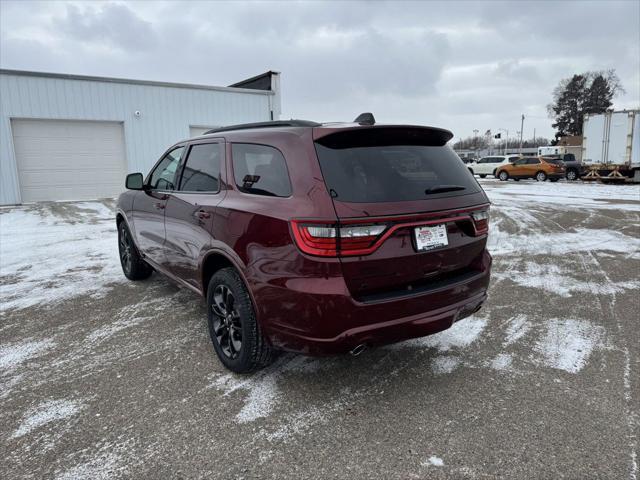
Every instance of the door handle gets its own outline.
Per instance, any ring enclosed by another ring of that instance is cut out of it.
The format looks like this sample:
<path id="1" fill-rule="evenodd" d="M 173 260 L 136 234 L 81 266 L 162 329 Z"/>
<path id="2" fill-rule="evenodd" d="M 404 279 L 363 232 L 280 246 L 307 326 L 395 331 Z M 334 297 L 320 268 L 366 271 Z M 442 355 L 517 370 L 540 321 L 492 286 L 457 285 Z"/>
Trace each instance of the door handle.
<path id="1" fill-rule="evenodd" d="M 199 210 L 194 213 L 194 216 L 199 219 L 203 220 L 211 218 L 211 213 L 203 210 Z"/>
<path id="2" fill-rule="evenodd" d="M 156 209 L 161 210 L 165 209 L 165 203 L 162 203 L 158 202 L 154 204 L 154 205 Z"/>

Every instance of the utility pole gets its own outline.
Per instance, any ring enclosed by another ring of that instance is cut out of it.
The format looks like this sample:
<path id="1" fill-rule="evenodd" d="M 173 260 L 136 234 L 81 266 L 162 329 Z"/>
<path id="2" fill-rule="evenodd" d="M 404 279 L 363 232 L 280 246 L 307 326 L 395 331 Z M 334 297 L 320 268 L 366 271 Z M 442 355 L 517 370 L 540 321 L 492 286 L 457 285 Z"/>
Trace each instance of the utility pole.
<path id="1" fill-rule="evenodd" d="M 525 116 L 522 113 L 521 120 L 520 141 L 519 154 L 522 155 L 523 141 L 523 128 Z"/>
<path id="2" fill-rule="evenodd" d="M 509 130 L 507 129 L 500 128 L 497 130 L 502 131 L 506 132 L 506 136 L 504 144 L 503 154 L 506 155 L 507 150 L 508 146 Z"/>

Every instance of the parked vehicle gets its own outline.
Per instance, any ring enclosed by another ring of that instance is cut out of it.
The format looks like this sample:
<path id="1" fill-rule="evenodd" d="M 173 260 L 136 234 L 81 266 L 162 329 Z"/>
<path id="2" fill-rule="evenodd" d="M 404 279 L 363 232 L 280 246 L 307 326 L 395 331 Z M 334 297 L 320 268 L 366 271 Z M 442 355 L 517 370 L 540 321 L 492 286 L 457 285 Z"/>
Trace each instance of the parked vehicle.
<path id="1" fill-rule="evenodd" d="M 294 120 L 234 126 L 218 129 L 169 147 L 144 180 L 142 173 L 129 174 L 117 207 L 120 256 L 124 273 L 131 281 L 147 278 L 153 269 L 206 298 L 210 336 L 221 363 L 235 372 L 248 372 L 267 364 L 276 349 L 315 355 L 349 352 L 355 355 L 368 347 L 436 333 L 478 310 L 486 298 L 492 260 L 486 248 L 489 202 L 484 192 L 446 142 L 453 136 L 448 130 L 418 126 L 376 125 L 371 114 L 358 117 L 358 123 L 326 124 Z"/>
<path id="2" fill-rule="evenodd" d="M 557 145 L 555 146 L 542 146 L 538 147 L 537 155 L 540 156 L 550 157 L 557 156 L 563 157 L 571 153 L 576 161 L 581 161 L 582 157 L 582 145 Z"/>
<path id="3" fill-rule="evenodd" d="M 633 110 L 629 111 L 609 112 L 596 115 L 584 115 L 582 155 L 584 165 L 591 170 L 582 180 L 629 181 L 640 182 L 640 110 Z"/>
<path id="4" fill-rule="evenodd" d="M 556 160 L 561 162 L 561 165 L 565 167 L 565 178 L 570 181 L 575 181 L 580 179 L 583 175 L 587 173 L 587 170 L 582 162 L 578 161 L 573 154 L 569 153 L 554 155 L 544 155 L 543 158 L 550 160 Z"/>
<path id="5" fill-rule="evenodd" d="M 518 155 L 498 155 L 494 156 L 490 156 L 484 157 L 477 161 L 468 165 L 468 167 L 472 174 L 476 174 L 480 176 L 480 178 L 484 178 L 488 175 L 492 175 L 497 178 L 496 175 L 496 171 L 500 166 L 508 164 L 522 158 Z"/>
<path id="6" fill-rule="evenodd" d="M 497 175 L 500 180 L 505 181 L 511 178 L 515 180 L 526 179 L 534 179 L 538 181 L 545 181 L 548 179 L 554 182 L 565 176 L 565 169 L 561 160 L 542 157 L 525 157 L 517 160 L 511 164 L 504 165 L 498 168 Z"/>

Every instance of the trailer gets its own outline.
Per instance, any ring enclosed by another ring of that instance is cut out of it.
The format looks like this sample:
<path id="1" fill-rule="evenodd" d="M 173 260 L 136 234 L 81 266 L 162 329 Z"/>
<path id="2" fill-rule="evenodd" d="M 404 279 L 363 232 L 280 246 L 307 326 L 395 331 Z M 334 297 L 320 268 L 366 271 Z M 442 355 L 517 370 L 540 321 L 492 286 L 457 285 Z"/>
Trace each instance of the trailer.
<path id="1" fill-rule="evenodd" d="M 597 181 L 621 183 L 633 182 L 640 183 L 640 110 L 625 110 L 623 111 L 612 111 L 601 114 L 591 115 L 585 115 L 583 127 L 582 160 L 588 172 L 581 179 L 587 181 Z"/>
<path id="2" fill-rule="evenodd" d="M 573 146 L 557 145 L 555 146 L 542 146 L 538 147 L 537 152 L 537 156 L 563 156 L 569 154 L 573 154 L 575 161 L 581 162 L 582 158 L 582 145 Z"/>

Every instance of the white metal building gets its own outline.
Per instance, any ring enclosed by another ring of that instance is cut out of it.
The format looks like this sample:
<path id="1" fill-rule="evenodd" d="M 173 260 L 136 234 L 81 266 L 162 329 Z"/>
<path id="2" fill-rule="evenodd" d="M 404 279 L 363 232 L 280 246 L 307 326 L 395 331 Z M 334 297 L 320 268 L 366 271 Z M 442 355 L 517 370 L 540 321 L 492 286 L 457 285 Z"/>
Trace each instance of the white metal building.
<path id="1" fill-rule="evenodd" d="M 123 190 L 126 173 L 139 171 L 147 172 L 166 148 L 176 141 L 200 134 L 212 127 L 241 123 L 279 119 L 281 108 L 278 72 L 268 72 L 227 87 L 220 87 L 9 70 L 0 70 L 0 205 L 56 200 L 82 200 L 116 196 Z"/>

